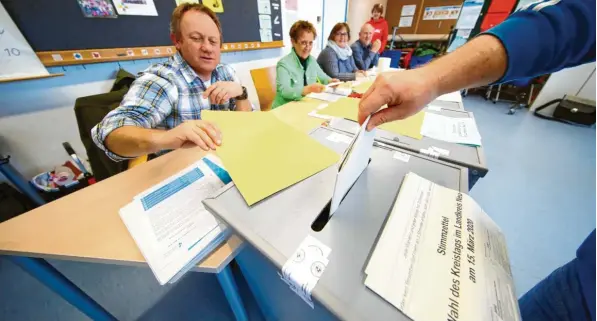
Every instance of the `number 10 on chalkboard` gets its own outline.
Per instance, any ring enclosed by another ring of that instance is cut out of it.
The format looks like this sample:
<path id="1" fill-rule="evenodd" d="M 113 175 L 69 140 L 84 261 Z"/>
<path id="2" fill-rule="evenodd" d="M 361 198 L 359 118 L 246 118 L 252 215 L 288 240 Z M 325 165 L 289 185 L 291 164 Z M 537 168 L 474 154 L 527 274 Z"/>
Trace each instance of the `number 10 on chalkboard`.
<path id="1" fill-rule="evenodd" d="M 21 53 L 19 49 L 15 48 L 5 48 L 4 50 L 8 55 L 9 56 L 20 56 Z"/>

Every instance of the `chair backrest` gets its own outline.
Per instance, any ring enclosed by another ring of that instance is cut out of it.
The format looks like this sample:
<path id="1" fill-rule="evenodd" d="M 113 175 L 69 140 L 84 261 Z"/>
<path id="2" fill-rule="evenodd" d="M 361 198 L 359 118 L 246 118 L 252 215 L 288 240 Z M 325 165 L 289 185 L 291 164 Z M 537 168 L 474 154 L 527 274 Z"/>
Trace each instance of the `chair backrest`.
<path id="1" fill-rule="evenodd" d="M 268 67 L 250 70 L 251 75 L 257 94 L 259 100 L 260 106 L 261 111 L 266 111 L 270 110 L 276 94 L 276 68 L 277 67 L 273 66 Z"/>

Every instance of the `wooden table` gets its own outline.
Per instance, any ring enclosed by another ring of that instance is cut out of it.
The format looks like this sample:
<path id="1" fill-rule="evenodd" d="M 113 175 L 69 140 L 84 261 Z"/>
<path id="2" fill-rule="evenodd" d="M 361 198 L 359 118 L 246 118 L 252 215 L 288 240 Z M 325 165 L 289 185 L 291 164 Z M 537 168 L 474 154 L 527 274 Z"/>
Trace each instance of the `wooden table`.
<path id="1" fill-rule="evenodd" d="M 177 150 L 145 163 L 67 196 L 47 204 L 0 224 L 0 254 L 5 255 L 28 272 L 91 318 L 95 320 L 115 320 L 115 318 L 44 260 L 46 258 L 76 261 L 124 265 L 147 266 L 145 260 L 119 216 L 119 209 L 132 201 L 134 196 L 167 178 L 202 158 L 207 153 L 196 147 Z M 216 273 L 221 285 L 235 315 L 238 320 L 248 320 L 228 264 L 242 248 L 244 242 L 234 234 L 192 270 L 200 272 Z M 310 117 L 306 114 L 323 102 L 305 101 L 290 103 L 273 111 L 281 120 L 306 133 L 317 127 L 322 123 L 321 119 Z"/>

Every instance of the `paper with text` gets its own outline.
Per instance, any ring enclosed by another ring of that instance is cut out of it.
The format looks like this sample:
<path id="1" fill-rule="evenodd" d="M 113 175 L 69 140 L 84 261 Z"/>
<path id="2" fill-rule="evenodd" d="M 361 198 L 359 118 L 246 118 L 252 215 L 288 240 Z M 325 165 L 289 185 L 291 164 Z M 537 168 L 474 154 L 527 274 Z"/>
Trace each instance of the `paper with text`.
<path id="1" fill-rule="evenodd" d="M 205 249 L 213 245 L 218 245 L 222 241 L 221 236 L 226 227 L 220 223 L 204 208 L 202 201 L 230 182 L 230 178 L 225 170 L 218 165 L 217 158 L 213 155 L 204 158 L 147 191 L 136 196 L 132 202 L 120 210 L 120 216 L 160 284 L 174 281 L 185 272 L 211 251 L 205 253 Z"/>
<path id="2" fill-rule="evenodd" d="M 474 118 L 458 118 L 445 116 L 432 113 L 426 113 L 421 131 L 421 135 L 428 137 L 449 142 L 456 143 L 478 146 L 481 146 L 481 136 L 476 125 Z"/>
<path id="3" fill-rule="evenodd" d="M 414 320 L 457 320 L 464 321 L 495 320 L 520 321 L 520 316 L 504 236 L 498 227 L 470 196 L 438 185 L 410 172 L 403 181 L 399 194 L 365 270 L 366 276 L 365 285 Z"/>
<path id="4" fill-rule="evenodd" d="M 330 216 L 333 215 L 338 208 L 342 200 L 367 166 L 369 162 L 373 148 L 373 144 L 375 136 L 375 130 L 368 131 L 365 129 L 370 118 L 369 116 L 355 135 L 353 140 L 349 145 L 344 154 L 340 162 L 339 169 L 336 180 L 334 191 L 331 202 L 330 212 Z"/>

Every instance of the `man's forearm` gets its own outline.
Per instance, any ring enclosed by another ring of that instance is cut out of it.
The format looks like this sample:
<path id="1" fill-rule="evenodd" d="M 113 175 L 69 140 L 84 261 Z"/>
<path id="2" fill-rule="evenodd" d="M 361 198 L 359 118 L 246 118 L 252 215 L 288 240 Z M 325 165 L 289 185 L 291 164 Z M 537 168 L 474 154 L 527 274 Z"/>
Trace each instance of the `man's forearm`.
<path id="1" fill-rule="evenodd" d="M 453 52 L 430 63 L 419 70 L 428 81 L 432 82 L 438 96 L 447 93 L 459 90 L 463 88 L 467 88 L 489 84 L 501 78 L 505 72 L 508 58 L 505 50 L 500 41 L 492 35 L 481 35 Z"/>
<path id="2" fill-rule="evenodd" d="M 157 152 L 162 149 L 157 146 L 156 142 L 159 135 L 164 133 L 164 130 L 154 129 L 150 129 L 132 126 L 123 126 L 112 131 L 105 139 L 105 146 L 113 153 L 125 157 L 136 157 Z"/>
<path id="3" fill-rule="evenodd" d="M 245 99 L 243 100 L 237 100 L 236 103 L 236 111 L 252 111 L 252 106 L 249 99 Z"/>

